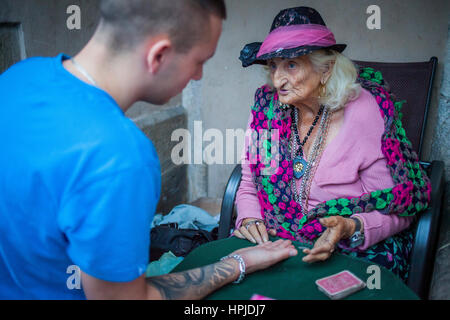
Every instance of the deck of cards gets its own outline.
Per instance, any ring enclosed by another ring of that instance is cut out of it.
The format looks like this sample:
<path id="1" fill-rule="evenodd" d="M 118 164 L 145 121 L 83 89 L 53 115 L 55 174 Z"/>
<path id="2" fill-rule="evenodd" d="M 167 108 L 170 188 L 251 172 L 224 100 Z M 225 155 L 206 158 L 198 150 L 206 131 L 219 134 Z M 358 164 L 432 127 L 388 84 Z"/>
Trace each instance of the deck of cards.
<path id="1" fill-rule="evenodd" d="M 345 270 L 338 273 L 327 277 L 316 280 L 315 282 L 318 287 L 318 289 L 324 293 L 330 298 L 334 300 L 341 299 L 364 288 L 365 284 L 364 282 L 349 271 Z"/>

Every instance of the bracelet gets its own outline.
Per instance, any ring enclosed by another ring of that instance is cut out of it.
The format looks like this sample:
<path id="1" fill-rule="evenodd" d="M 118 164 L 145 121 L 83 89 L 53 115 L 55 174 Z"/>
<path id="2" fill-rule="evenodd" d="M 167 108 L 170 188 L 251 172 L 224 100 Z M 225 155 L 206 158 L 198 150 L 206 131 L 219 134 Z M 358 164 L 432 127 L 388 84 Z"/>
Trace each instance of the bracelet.
<path id="1" fill-rule="evenodd" d="M 355 232 L 358 231 L 362 233 L 364 232 L 363 223 L 361 219 L 360 218 L 351 216 L 350 219 L 354 220 L 355 222 Z"/>
<path id="2" fill-rule="evenodd" d="M 240 274 L 237 280 L 233 281 L 233 283 L 239 283 L 243 280 L 245 276 L 246 266 L 244 261 L 242 257 L 238 254 L 233 254 L 235 255 L 229 255 L 224 257 L 219 260 L 222 261 L 229 258 L 233 258 L 237 260 L 239 262 L 239 266 Z"/>

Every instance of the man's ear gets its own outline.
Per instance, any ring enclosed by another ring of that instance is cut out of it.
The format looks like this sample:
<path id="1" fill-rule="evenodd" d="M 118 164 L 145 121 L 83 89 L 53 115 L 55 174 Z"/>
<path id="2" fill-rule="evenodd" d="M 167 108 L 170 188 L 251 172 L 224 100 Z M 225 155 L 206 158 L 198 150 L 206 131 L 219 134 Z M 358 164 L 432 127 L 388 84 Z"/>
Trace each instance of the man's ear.
<path id="1" fill-rule="evenodd" d="M 150 73 L 155 74 L 159 71 L 162 65 L 167 61 L 170 54 L 173 49 L 173 46 L 170 40 L 166 37 L 161 37 L 161 38 L 154 40 L 149 44 L 147 52 L 147 63 L 148 69 Z"/>

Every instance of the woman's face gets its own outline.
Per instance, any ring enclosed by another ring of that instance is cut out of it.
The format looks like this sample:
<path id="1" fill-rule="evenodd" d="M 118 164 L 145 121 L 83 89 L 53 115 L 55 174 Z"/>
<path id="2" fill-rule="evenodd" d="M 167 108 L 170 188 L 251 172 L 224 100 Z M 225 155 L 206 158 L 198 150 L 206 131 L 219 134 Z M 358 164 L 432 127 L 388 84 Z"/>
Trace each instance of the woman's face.
<path id="1" fill-rule="evenodd" d="M 270 74 L 272 82 L 278 93 L 280 102 L 284 104 L 288 104 L 296 106 L 306 103 L 310 103 L 317 99 L 319 86 L 321 78 L 320 74 L 315 72 L 311 63 L 306 56 L 289 59 L 281 58 L 276 58 L 269 60 L 267 64 L 270 70 Z"/>

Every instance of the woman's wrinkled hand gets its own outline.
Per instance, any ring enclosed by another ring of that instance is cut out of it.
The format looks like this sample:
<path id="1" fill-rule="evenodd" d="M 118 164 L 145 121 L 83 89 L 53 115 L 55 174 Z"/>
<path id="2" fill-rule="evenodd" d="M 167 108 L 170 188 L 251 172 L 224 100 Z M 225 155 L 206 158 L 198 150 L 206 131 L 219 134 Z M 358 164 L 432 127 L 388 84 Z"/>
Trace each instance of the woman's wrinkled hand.
<path id="1" fill-rule="evenodd" d="M 312 249 L 304 249 L 303 252 L 307 254 L 302 260 L 309 263 L 320 261 L 324 261 L 329 258 L 334 251 L 337 244 L 340 240 L 348 238 L 354 233 L 355 227 L 355 223 L 352 219 L 346 218 L 339 216 L 332 216 L 334 217 L 324 218 L 320 219 L 319 221 L 323 226 L 327 228 L 323 234 L 317 239 Z"/>
<path id="2" fill-rule="evenodd" d="M 246 239 L 256 244 L 261 244 L 269 241 L 268 235 L 275 236 L 277 230 L 271 229 L 267 231 L 266 227 L 261 219 L 248 218 L 243 220 L 240 228 L 236 229 L 233 234 L 237 237 L 242 239 Z"/>

